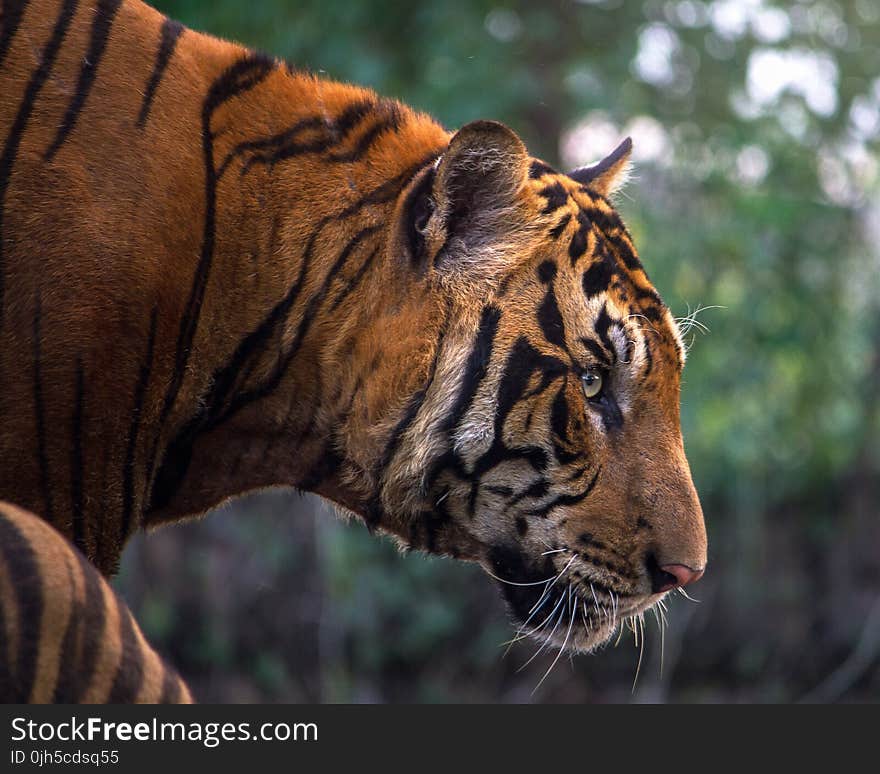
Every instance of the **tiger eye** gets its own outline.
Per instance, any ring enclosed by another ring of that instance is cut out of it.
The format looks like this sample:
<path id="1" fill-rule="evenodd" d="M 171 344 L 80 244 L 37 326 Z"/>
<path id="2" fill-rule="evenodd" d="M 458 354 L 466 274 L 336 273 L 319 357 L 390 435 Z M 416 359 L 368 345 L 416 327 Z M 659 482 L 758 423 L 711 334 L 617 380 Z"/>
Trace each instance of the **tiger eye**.
<path id="1" fill-rule="evenodd" d="M 589 399 L 595 398 L 601 392 L 603 384 L 603 379 L 601 374 L 595 371 L 588 371 L 582 375 L 581 379 L 585 396 Z"/>

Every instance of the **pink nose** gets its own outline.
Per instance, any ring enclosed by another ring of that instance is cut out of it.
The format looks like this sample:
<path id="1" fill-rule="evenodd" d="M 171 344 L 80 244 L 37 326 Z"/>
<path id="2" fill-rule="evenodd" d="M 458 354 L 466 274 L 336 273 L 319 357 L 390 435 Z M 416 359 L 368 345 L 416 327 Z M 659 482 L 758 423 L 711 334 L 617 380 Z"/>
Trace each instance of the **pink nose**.
<path id="1" fill-rule="evenodd" d="M 704 573 L 704 568 L 695 570 L 685 565 L 679 564 L 668 564 L 670 565 L 661 566 L 660 570 L 669 575 L 659 584 L 659 588 L 655 589 L 655 593 L 660 593 L 688 585 L 695 582 L 701 578 Z"/>

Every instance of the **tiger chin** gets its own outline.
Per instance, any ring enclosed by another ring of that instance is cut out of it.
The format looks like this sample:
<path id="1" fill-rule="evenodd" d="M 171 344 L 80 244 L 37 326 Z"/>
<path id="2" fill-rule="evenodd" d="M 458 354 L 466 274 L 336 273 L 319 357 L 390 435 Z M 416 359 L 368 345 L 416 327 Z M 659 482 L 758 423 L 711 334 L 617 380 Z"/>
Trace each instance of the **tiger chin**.
<path id="1" fill-rule="evenodd" d="M 652 285 L 612 200 L 630 165 L 629 139 L 599 163 L 563 174 L 530 155 L 514 131 L 496 121 L 473 121 L 452 134 L 426 115 L 364 89 L 300 74 L 284 62 L 182 27 L 138 0 L 32 0 L 4 5 L 0 61 L 0 497 L 49 521 L 106 576 L 116 572 L 122 550 L 135 531 L 199 515 L 246 491 L 282 486 L 317 493 L 412 548 L 477 562 L 499 583 L 522 634 L 574 650 L 590 650 L 607 639 L 622 619 L 639 614 L 669 591 L 696 581 L 706 568 L 707 536 L 679 430 L 680 382 L 686 354 L 675 321 Z"/>

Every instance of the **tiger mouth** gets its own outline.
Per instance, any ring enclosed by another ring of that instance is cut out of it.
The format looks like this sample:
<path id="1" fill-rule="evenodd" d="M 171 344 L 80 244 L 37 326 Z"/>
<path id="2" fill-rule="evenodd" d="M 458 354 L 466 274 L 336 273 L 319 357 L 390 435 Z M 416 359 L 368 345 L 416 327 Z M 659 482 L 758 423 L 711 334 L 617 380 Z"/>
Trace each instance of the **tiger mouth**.
<path id="1" fill-rule="evenodd" d="M 542 642 L 541 649 L 551 647 L 576 653 L 593 651 L 607 643 L 625 623 L 634 628 L 636 620 L 662 598 L 663 594 L 631 594 L 615 590 L 599 581 L 581 578 L 574 582 L 563 567 L 561 572 L 547 556 L 538 566 L 530 565 L 522 553 L 514 550 L 495 548 L 489 554 L 490 574 L 498 583 L 517 627 L 514 641 L 529 638 Z"/>
<path id="2" fill-rule="evenodd" d="M 508 605 L 517 622 L 515 640 L 527 638 L 540 642 L 539 652 L 548 648 L 575 653 L 591 653 L 608 643 L 625 627 L 635 632 L 645 611 L 651 609 L 663 595 L 633 596 L 621 596 L 604 587 L 600 589 L 593 584 L 596 599 L 591 588 L 585 597 L 582 588 L 577 588 L 572 584 L 565 583 L 555 594 L 549 593 L 545 599 L 540 598 L 526 611 L 514 606 L 508 596 Z"/>

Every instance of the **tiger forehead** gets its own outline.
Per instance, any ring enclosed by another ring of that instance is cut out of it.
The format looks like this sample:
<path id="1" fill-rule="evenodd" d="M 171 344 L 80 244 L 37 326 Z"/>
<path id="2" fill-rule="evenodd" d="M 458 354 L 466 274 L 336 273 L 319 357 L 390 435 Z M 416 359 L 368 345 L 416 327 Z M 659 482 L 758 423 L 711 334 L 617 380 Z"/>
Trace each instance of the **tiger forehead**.
<path id="1" fill-rule="evenodd" d="M 531 204 L 539 218 L 548 225 L 550 238 L 557 239 L 571 230 L 569 226 L 574 225 L 575 239 L 570 248 L 570 254 L 573 263 L 585 253 L 592 254 L 597 235 L 609 242 L 615 253 L 620 254 L 627 270 L 644 272 L 633 243 L 622 220 L 607 199 L 597 192 L 565 175 L 553 172 L 544 172 L 537 177 L 532 174 L 529 179 L 528 191 Z"/>
<path id="2" fill-rule="evenodd" d="M 565 175 L 559 174 L 542 164 L 534 163 L 527 188 L 529 200 L 539 221 L 546 230 L 544 236 L 545 242 L 558 245 L 561 261 L 566 250 L 571 268 L 590 271 L 590 276 L 585 278 L 585 291 L 589 297 L 601 290 L 607 290 L 612 286 L 626 297 L 622 280 L 628 278 L 634 298 L 662 306 L 662 302 L 653 287 L 640 261 L 634 244 L 622 220 L 605 197 Z"/>
<path id="3" fill-rule="evenodd" d="M 687 355 L 676 322 L 651 282 L 638 256 L 630 235 L 618 214 L 604 196 L 539 162 L 534 162 L 530 171 L 528 190 L 531 203 L 546 226 L 546 238 L 559 244 L 557 261 L 543 259 L 536 272 L 542 284 L 546 284 L 566 264 L 580 274 L 580 282 L 588 308 L 597 319 L 609 313 L 621 330 L 639 331 L 645 340 L 645 346 L 662 346 L 674 353 L 671 359 L 680 371 Z"/>
<path id="4" fill-rule="evenodd" d="M 534 198 L 533 202 L 536 208 L 544 215 L 552 213 L 566 206 L 583 209 L 587 211 L 595 210 L 610 217 L 615 212 L 605 197 L 566 175 L 554 172 L 543 172 L 540 176 L 529 175 L 528 188 Z"/>

